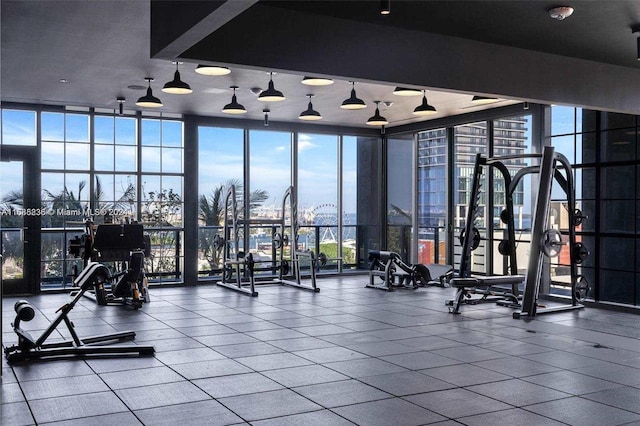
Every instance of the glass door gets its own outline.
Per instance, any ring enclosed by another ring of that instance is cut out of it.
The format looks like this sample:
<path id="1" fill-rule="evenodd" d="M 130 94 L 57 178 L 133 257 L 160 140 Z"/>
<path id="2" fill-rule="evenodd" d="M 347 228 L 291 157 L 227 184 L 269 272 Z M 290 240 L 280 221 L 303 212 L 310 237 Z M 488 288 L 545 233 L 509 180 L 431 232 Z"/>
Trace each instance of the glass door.
<path id="1" fill-rule="evenodd" d="M 4 295 L 19 294 L 32 294 L 37 292 L 39 277 L 39 223 L 42 213 L 39 208 L 36 195 L 37 191 L 34 175 L 29 178 L 29 171 L 33 172 L 29 156 L 7 153 L 3 150 L 0 163 L 0 252 L 2 256 L 2 289 Z"/>

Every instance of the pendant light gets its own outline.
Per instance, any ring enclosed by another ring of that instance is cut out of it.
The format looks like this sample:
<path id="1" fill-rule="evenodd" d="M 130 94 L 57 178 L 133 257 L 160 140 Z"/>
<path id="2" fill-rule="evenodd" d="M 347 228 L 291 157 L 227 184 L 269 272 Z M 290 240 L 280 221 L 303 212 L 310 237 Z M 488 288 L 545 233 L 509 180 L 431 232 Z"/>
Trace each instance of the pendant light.
<path id="1" fill-rule="evenodd" d="M 142 107 L 157 108 L 162 107 L 163 105 L 159 98 L 153 96 L 152 90 L 149 84 L 155 79 L 151 77 L 144 77 L 148 82 L 147 92 L 145 96 L 139 98 L 136 102 L 136 106 Z"/>
<path id="2" fill-rule="evenodd" d="M 366 108 L 366 103 L 361 99 L 357 98 L 355 90 L 355 82 L 351 82 L 352 86 L 351 94 L 349 98 L 343 101 L 340 108 L 344 109 L 353 110 L 357 110 L 361 109 Z"/>
<path id="3" fill-rule="evenodd" d="M 270 109 L 267 107 L 265 107 L 262 111 L 264 114 L 264 126 L 267 127 L 269 126 L 269 117 Z"/>
<path id="4" fill-rule="evenodd" d="M 302 120 L 309 121 L 316 121 L 322 119 L 322 118 L 321 114 L 317 111 L 314 110 L 312 105 L 311 98 L 315 95 L 311 94 L 310 94 L 305 95 L 309 97 L 309 101 L 307 110 L 301 112 L 298 118 Z"/>
<path id="5" fill-rule="evenodd" d="M 262 91 L 258 97 L 258 100 L 262 101 L 271 102 L 282 101 L 286 99 L 282 92 L 275 89 L 274 84 L 272 78 L 273 73 L 271 71 L 270 76 L 270 80 L 268 85 L 268 89 Z"/>
<path id="6" fill-rule="evenodd" d="M 426 90 L 423 90 L 423 97 L 421 105 L 420 105 L 414 109 L 413 114 L 413 115 L 420 116 L 426 116 L 436 114 L 437 112 L 436 108 L 429 104 L 428 103 L 426 96 Z"/>
<path id="7" fill-rule="evenodd" d="M 498 99 L 493 97 L 488 97 L 476 95 L 475 97 L 474 95 L 471 102 L 475 104 L 480 105 L 489 104 L 498 101 Z"/>
<path id="8" fill-rule="evenodd" d="M 179 70 L 178 72 L 178 67 L 181 62 L 175 61 L 176 69 L 173 80 L 165 84 L 162 89 L 163 92 L 173 94 L 189 94 L 193 92 L 189 85 L 181 80 Z"/>
<path id="9" fill-rule="evenodd" d="M 380 3 L 380 14 L 383 15 L 388 15 L 391 13 L 390 9 L 391 5 L 390 4 L 390 0 L 381 0 Z"/>
<path id="10" fill-rule="evenodd" d="M 384 117 L 380 115 L 379 108 L 378 108 L 380 101 L 375 101 L 373 102 L 377 105 L 376 106 L 375 114 L 367 120 L 366 124 L 368 125 L 375 126 L 383 126 L 388 124 L 388 120 Z"/>
<path id="11" fill-rule="evenodd" d="M 119 115 L 123 115 L 124 113 L 124 104 L 126 100 L 126 98 L 124 97 L 117 97 L 116 100 L 119 105 L 118 108 L 118 113 Z"/>
<path id="12" fill-rule="evenodd" d="M 417 89 L 408 88 L 402 87 L 396 87 L 393 92 L 394 95 L 403 96 L 418 96 L 422 94 L 422 91 Z"/>
<path id="13" fill-rule="evenodd" d="M 325 86 L 333 84 L 334 82 L 332 79 L 328 78 L 319 77 L 305 76 L 301 82 L 306 85 L 315 86 Z"/>
<path id="14" fill-rule="evenodd" d="M 226 75 L 231 73 L 231 70 L 229 68 L 221 66 L 201 64 L 196 67 L 195 72 L 201 74 L 201 75 L 218 76 Z"/>
<path id="15" fill-rule="evenodd" d="M 232 99 L 231 102 L 223 107 L 222 112 L 230 114 L 243 114 L 247 112 L 244 106 L 237 102 L 237 98 L 235 92 L 238 86 L 229 86 L 233 91 Z"/>

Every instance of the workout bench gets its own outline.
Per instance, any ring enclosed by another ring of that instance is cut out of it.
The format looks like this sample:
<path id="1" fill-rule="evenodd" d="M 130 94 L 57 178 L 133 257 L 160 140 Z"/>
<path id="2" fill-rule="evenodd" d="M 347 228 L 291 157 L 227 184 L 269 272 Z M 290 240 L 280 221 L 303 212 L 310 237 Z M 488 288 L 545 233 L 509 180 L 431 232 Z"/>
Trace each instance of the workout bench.
<path id="1" fill-rule="evenodd" d="M 380 289 L 387 291 L 393 291 L 394 287 L 416 288 L 431 285 L 435 285 L 445 287 L 447 279 L 453 274 L 453 268 L 449 265 L 429 264 L 431 265 L 415 264 L 411 265 L 403 262 L 399 254 L 391 251 L 375 251 L 371 250 L 368 259 L 370 263 L 369 272 L 369 284 L 365 287 Z M 375 282 L 375 277 L 382 278 L 382 284 L 376 284 Z M 394 284 L 397 278 L 398 284 Z"/>
<path id="2" fill-rule="evenodd" d="M 449 313 L 459 314 L 460 305 L 464 303 L 469 304 L 476 304 L 494 301 L 504 306 L 516 308 L 520 308 L 521 306 L 517 296 L 517 286 L 524 281 L 524 275 L 507 275 L 503 276 L 476 276 L 461 278 L 452 278 L 449 282 L 450 286 L 458 289 L 454 299 L 445 301 L 445 305 L 449 307 Z M 499 285 L 512 285 L 512 291 L 492 288 Z M 477 294 L 482 296 L 480 298 L 472 299 L 471 294 Z"/>

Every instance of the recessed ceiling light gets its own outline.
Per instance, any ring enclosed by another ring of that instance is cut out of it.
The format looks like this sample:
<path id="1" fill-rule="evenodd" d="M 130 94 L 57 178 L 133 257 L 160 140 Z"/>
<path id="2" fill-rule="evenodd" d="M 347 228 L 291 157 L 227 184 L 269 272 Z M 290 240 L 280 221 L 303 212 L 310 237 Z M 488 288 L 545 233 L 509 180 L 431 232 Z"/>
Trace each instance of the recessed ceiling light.
<path id="1" fill-rule="evenodd" d="M 214 65 L 207 65 L 201 64 L 196 67 L 195 72 L 203 75 L 218 76 L 226 75 L 231 73 L 230 69 L 226 67 Z"/>
<path id="2" fill-rule="evenodd" d="M 418 96 L 422 95 L 422 91 L 418 89 L 409 88 L 403 87 L 396 87 L 393 92 L 394 95 L 403 96 Z"/>
<path id="3" fill-rule="evenodd" d="M 560 6 L 549 9 L 548 12 L 551 18 L 556 20 L 560 20 L 560 21 L 565 19 L 573 14 L 574 10 L 572 7 L 568 6 Z"/>
<path id="4" fill-rule="evenodd" d="M 58 82 L 63 83 L 68 83 L 68 80 L 66 78 L 62 78 L 58 80 L 60 81 Z"/>
<path id="5" fill-rule="evenodd" d="M 306 85 L 317 86 L 324 86 L 333 84 L 334 82 L 333 80 L 329 78 L 319 77 L 305 76 L 301 82 Z"/>

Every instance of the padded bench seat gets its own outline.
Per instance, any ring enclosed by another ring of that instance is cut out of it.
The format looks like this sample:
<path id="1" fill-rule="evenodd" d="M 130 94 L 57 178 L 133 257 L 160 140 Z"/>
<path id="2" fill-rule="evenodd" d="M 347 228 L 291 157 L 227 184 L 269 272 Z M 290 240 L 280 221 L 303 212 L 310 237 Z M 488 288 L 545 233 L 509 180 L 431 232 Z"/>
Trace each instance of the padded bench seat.
<path id="1" fill-rule="evenodd" d="M 452 278 L 450 281 L 450 285 L 457 288 L 466 287 L 505 285 L 509 285 L 518 284 L 524 281 L 524 275 L 504 275 L 502 276 L 475 276 L 463 278 Z"/>

